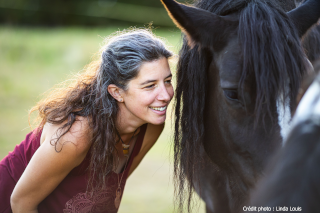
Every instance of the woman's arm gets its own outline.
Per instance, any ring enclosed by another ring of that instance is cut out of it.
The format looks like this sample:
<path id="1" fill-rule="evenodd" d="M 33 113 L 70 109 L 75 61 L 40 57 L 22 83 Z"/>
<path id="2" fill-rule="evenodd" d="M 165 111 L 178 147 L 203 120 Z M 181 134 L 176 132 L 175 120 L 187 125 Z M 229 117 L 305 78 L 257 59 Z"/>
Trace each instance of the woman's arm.
<path id="1" fill-rule="evenodd" d="M 67 175 L 71 170 L 82 162 L 86 155 L 86 154 L 90 147 L 86 126 L 86 122 L 83 118 L 82 121 L 76 121 L 73 125 L 69 132 L 64 135 L 59 141 L 57 145 L 57 150 L 61 150 L 60 152 L 56 152 L 55 147 L 50 144 L 50 140 L 56 137 L 56 130 L 60 127 L 59 125 L 45 124 L 42 134 L 46 136 L 41 138 L 43 141 L 41 145 L 31 159 L 25 170 L 16 185 L 11 196 L 11 208 L 14 213 L 23 212 L 25 213 L 30 212 L 37 212 L 37 207 L 41 201 L 45 199 L 58 185 Z"/>
<path id="2" fill-rule="evenodd" d="M 146 132 L 144 137 L 142 145 L 140 151 L 137 156 L 133 159 L 132 165 L 131 165 L 128 176 L 132 175 L 131 174 L 136 168 L 139 165 L 143 158 L 146 154 L 151 148 L 155 143 L 159 137 L 163 130 L 164 126 L 164 124 L 158 125 L 154 125 L 149 123 L 147 126 Z"/>

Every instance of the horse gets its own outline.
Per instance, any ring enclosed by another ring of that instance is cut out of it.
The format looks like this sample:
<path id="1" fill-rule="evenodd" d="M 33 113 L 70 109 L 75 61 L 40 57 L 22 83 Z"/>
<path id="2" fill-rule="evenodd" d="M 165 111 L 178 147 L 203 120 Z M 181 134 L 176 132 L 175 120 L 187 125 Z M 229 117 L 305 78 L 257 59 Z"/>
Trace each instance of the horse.
<path id="1" fill-rule="evenodd" d="M 280 149 L 283 145 L 291 117 L 297 105 L 295 100 L 298 93 L 301 80 L 310 67 L 300 41 L 301 37 L 317 22 L 320 14 L 320 2 L 315 0 L 309 0 L 296 9 L 294 1 L 278 0 L 200 0 L 194 7 L 178 3 L 173 0 L 161 0 L 172 20 L 182 30 L 185 35 L 177 67 L 177 78 L 175 108 L 174 159 L 174 172 L 178 207 L 182 212 L 185 201 L 189 212 L 192 207 L 192 194 L 195 190 L 205 202 L 207 212 L 218 212 L 227 213 L 240 212 L 249 198 L 249 193 L 263 173 L 266 164 L 276 150 Z"/>
<path id="2" fill-rule="evenodd" d="M 301 100 L 292 121 L 292 125 L 291 130 L 283 148 L 274 156 L 268 165 L 264 176 L 257 184 L 256 188 L 251 194 L 250 206 L 261 206 L 268 207 L 276 211 L 281 211 L 318 212 L 320 208 L 319 198 L 320 196 L 320 172 L 319 168 L 320 162 L 320 75 L 319 73 Z"/>

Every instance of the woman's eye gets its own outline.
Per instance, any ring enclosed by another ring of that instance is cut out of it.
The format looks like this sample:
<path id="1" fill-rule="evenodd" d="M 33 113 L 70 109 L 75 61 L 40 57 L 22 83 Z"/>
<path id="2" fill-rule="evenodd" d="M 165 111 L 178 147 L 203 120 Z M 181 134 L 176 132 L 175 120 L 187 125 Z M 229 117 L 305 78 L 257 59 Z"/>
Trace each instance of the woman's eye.
<path id="1" fill-rule="evenodd" d="M 237 90 L 223 90 L 224 92 L 224 94 L 228 99 L 233 100 L 238 100 L 238 94 Z"/>
<path id="2" fill-rule="evenodd" d="M 156 85 L 152 84 L 145 87 L 146 88 L 152 88 Z"/>
<path id="3" fill-rule="evenodd" d="M 166 80 L 165 82 L 169 84 L 171 84 L 171 78 L 170 80 Z"/>

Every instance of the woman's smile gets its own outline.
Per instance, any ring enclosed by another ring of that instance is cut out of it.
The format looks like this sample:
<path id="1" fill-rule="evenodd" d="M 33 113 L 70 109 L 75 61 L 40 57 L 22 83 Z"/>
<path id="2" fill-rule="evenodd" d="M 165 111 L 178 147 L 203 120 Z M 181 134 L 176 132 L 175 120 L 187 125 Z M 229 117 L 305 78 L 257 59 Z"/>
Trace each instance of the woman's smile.
<path id="1" fill-rule="evenodd" d="M 149 107 L 151 110 L 159 115 L 163 115 L 167 113 L 166 112 L 167 106 L 162 106 L 164 107 Z"/>

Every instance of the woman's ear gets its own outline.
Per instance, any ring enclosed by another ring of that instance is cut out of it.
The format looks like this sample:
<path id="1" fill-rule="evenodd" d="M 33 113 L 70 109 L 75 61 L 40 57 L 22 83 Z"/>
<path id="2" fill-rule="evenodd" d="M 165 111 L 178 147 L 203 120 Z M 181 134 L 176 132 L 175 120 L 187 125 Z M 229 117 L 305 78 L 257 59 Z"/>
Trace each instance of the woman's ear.
<path id="1" fill-rule="evenodd" d="M 108 91 L 111 96 L 119 102 L 123 102 L 123 98 L 122 96 L 123 92 L 122 89 L 113 84 L 110 84 L 108 87 Z"/>

